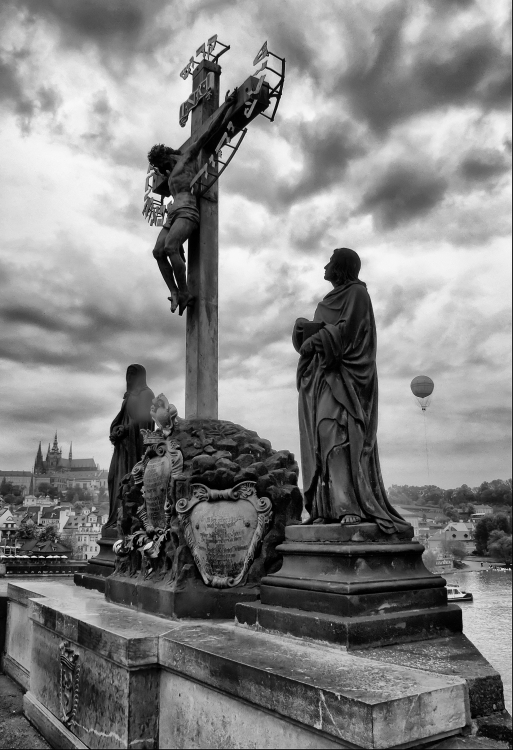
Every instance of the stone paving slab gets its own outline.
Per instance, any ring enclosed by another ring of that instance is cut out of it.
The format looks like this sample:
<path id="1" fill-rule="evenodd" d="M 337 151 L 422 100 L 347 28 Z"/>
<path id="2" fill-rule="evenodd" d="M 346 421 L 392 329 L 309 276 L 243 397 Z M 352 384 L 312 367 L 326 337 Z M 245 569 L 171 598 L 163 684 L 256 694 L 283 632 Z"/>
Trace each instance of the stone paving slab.
<path id="1" fill-rule="evenodd" d="M 18 685 L 5 675 L 0 674 L 0 748 L 16 750 L 46 750 L 51 747 L 46 741 L 24 716 L 23 711 L 23 690 Z"/>

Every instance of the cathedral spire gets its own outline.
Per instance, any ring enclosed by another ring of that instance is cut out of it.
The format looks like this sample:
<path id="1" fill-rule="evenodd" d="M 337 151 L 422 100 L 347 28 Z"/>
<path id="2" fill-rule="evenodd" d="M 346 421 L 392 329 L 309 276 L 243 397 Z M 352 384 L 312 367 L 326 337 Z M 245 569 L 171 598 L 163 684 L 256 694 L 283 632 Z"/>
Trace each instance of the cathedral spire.
<path id="1" fill-rule="evenodd" d="M 38 449 L 36 455 L 34 466 L 34 474 L 40 474 L 44 473 L 44 465 L 42 451 L 41 446 L 41 442 L 40 440 Z"/>
<path id="2" fill-rule="evenodd" d="M 53 450 L 56 451 L 58 450 L 58 443 L 57 432 L 56 430 L 53 445 Z"/>
<path id="3" fill-rule="evenodd" d="M 69 457 L 70 465 L 71 467 L 72 455 L 72 441 L 70 444 Z"/>

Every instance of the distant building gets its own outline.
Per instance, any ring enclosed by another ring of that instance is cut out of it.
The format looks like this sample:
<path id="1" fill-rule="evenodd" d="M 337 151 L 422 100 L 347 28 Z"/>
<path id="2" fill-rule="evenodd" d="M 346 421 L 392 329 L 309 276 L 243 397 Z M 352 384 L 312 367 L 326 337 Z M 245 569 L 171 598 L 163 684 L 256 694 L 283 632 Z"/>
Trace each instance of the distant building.
<path id="1" fill-rule="evenodd" d="M 95 471 L 79 471 L 66 475 L 68 488 L 72 489 L 77 486 L 82 489 L 95 492 L 103 488 L 107 489 L 108 485 L 108 471 L 99 469 Z"/>
<path id="2" fill-rule="evenodd" d="M 72 512 L 68 505 L 67 509 L 59 506 L 48 509 L 43 509 L 40 520 L 40 525 L 45 526 L 53 526 L 56 532 L 61 533 L 63 530 L 66 523 Z"/>
<path id="3" fill-rule="evenodd" d="M 99 468 L 93 458 L 81 459 L 73 459 L 72 454 L 72 444 L 70 444 L 69 455 L 67 459 L 63 458 L 62 451 L 58 444 L 57 432 L 56 431 L 52 447 L 48 446 L 47 454 L 44 460 L 40 441 L 34 464 L 34 475 L 38 476 L 45 475 L 52 475 L 82 471 L 91 471 L 96 472 Z"/>
<path id="4" fill-rule="evenodd" d="M 61 541 L 56 540 L 54 541 L 40 541 L 37 539 L 31 539 L 24 541 L 21 547 L 18 548 L 17 555 L 21 556 L 25 555 L 31 557 L 33 556 L 40 557 L 58 556 L 71 558 L 72 554 L 72 550 Z"/>
<path id="5" fill-rule="evenodd" d="M 11 471 L 0 471 L 0 483 L 4 480 L 12 484 L 14 489 L 20 490 L 23 496 L 32 492 L 33 484 L 33 473 L 30 471 L 19 471 L 13 470 Z"/>
<path id="6" fill-rule="evenodd" d="M 41 496 L 38 498 L 34 495 L 26 495 L 23 501 L 23 506 L 28 507 L 37 504 L 46 507 L 52 507 L 57 505 L 57 500 L 52 499 L 48 496 Z"/>
<path id="7" fill-rule="evenodd" d="M 17 520 L 13 513 L 8 508 L 6 509 L 0 510 L 0 548 L 5 549 L 6 545 L 10 545 L 14 540 L 19 527 Z"/>
<path id="8" fill-rule="evenodd" d="M 63 457 L 63 450 L 59 445 L 56 431 L 54 438 L 53 445 L 48 444 L 48 449 L 44 459 L 40 441 L 34 462 L 33 471 L 0 471 L 0 484 L 3 479 L 13 485 L 13 489 L 20 490 L 26 506 L 31 505 L 37 492 L 42 485 L 49 484 L 64 494 L 66 490 L 77 486 L 83 490 L 98 492 L 103 488 L 107 489 L 108 472 L 101 470 L 93 458 L 73 458 L 72 451 L 72 444 L 70 444 L 68 459 Z M 37 502 L 47 506 L 54 505 L 56 501 L 48 497 L 43 500 L 38 498 Z"/>
<path id="9" fill-rule="evenodd" d="M 108 515 L 98 515 L 100 514 L 85 508 L 83 513 L 72 515 L 67 519 L 62 532 L 61 539 L 70 545 L 73 550 L 73 555 L 76 560 L 86 560 L 97 555 L 100 550 L 97 541 L 101 534 L 102 525 L 107 521 Z"/>
<path id="10" fill-rule="evenodd" d="M 442 553 L 449 543 L 453 542 L 458 543 L 463 543 L 466 549 L 468 555 L 475 549 L 475 544 L 472 537 L 472 530 L 471 525 L 463 522 L 450 522 L 442 529 L 436 531 L 428 537 L 427 546 L 431 551 Z"/>
<path id="11" fill-rule="evenodd" d="M 473 515 L 477 515 L 482 516 L 493 513 L 493 509 L 491 506 L 484 504 L 474 504 L 474 511 L 475 511 Z"/>
<path id="12" fill-rule="evenodd" d="M 40 524 L 43 511 L 43 506 L 39 505 L 33 505 L 26 507 L 22 507 L 19 512 L 20 522 L 25 522 L 25 523 L 29 520 L 33 521 L 36 526 Z M 18 515 L 18 511 L 16 511 L 16 515 Z"/>

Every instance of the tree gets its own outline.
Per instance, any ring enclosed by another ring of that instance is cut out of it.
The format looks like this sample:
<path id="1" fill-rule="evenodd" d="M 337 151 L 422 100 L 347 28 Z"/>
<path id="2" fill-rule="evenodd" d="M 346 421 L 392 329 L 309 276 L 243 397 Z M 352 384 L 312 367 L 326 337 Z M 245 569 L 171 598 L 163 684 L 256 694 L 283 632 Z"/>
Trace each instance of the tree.
<path id="1" fill-rule="evenodd" d="M 36 538 L 36 530 L 37 528 L 34 522 L 29 518 L 27 521 L 23 520 L 15 536 L 16 539 L 25 540 L 32 539 Z"/>
<path id="2" fill-rule="evenodd" d="M 499 529 L 491 530 L 488 543 L 488 551 L 491 556 L 498 559 L 507 564 L 511 565 L 512 561 L 512 536 Z"/>
<path id="3" fill-rule="evenodd" d="M 451 555 L 456 559 L 460 560 L 467 555 L 467 551 L 466 547 L 464 543 L 460 541 L 449 541 L 442 544 L 442 548 L 445 554 Z"/>
<path id="4" fill-rule="evenodd" d="M 23 497 L 20 495 L 9 494 L 5 496 L 4 495 L 4 500 L 7 504 L 16 506 L 24 504 L 23 503 Z"/>
<path id="5" fill-rule="evenodd" d="M 446 516 L 452 521 L 458 521 L 459 519 L 459 513 L 453 505 L 449 504 L 445 504 L 443 507 L 443 511 Z"/>
<path id="6" fill-rule="evenodd" d="M 504 532 L 508 535 L 511 534 L 511 527 L 508 515 L 501 513 L 496 514 L 489 514 L 480 519 L 476 525 L 474 533 L 474 539 L 476 546 L 476 551 L 482 555 L 486 554 L 488 550 L 488 544 L 490 533 L 496 529 Z"/>
<path id="7" fill-rule="evenodd" d="M 51 541 L 56 541 L 58 538 L 57 533 L 54 526 L 50 525 L 42 528 L 38 535 L 38 541 L 42 542 Z"/>
<path id="8" fill-rule="evenodd" d="M 54 500 L 62 497 L 62 493 L 57 486 L 53 485 L 49 482 L 43 482 L 38 485 L 36 493 L 36 497 L 44 496 L 48 496 Z"/>
<path id="9" fill-rule="evenodd" d="M 7 481 L 6 477 L 4 476 L 1 483 L 0 484 L 0 494 L 3 496 L 10 494 L 13 494 L 13 485 L 12 483 Z"/>

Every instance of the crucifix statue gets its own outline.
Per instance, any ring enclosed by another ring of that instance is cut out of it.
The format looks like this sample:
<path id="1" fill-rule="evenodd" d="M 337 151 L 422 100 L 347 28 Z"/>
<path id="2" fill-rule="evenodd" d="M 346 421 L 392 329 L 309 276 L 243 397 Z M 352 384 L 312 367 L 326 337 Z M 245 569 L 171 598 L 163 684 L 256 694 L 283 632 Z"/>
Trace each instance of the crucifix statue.
<path id="1" fill-rule="evenodd" d="M 285 61 L 269 51 L 265 42 L 252 64 L 263 64 L 227 97 L 224 103 L 219 107 L 220 74 L 219 57 L 230 48 L 213 36 L 195 52 L 202 60 L 191 59 L 180 75 L 184 79 L 192 75 L 192 93 L 180 107 L 179 122 L 183 127 L 191 116 L 191 136 L 176 150 L 162 144 L 155 145 L 148 154 L 150 165 L 146 180 L 144 214 L 151 224 L 162 226 L 153 253 L 170 294 L 171 312 L 178 310 L 180 316 L 187 310 L 186 337 L 186 374 L 185 417 L 218 418 L 218 178 L 230 162 L 246 134 L 246 125 L 260 114 L 273 122 L 281 98 L 285 73 Z M 268 67 L 269 55 L 281 61 L 281 71 Z M 188 265 L 187 272 L 183 245 L 188 240 Z M 268 74 L 279 77 L 276 83 L 270 83 L 265 80 Z M 274 109 L 271 116 L 264 113 L 274 99 Z M 164 197 L 173 197 L 165 207 Z M 214 54 L 219 44 L 222 48 L 221 52 Z M 223 150 L 229 154 L 227 159 L 223 159 Z M 263 77 L 256 76 L 265 70 Z"/>
<path id="2" fill-rule="evenodd" d="M 231 95 L 228 93 L 224 104 L 218 108 L 207 129 L 182 150 L 175 150 L 162 144 L 154 145 L 148 154 L 149 163 L 168 178 L 169 193 L 173 198 L 173 202 L 167 210 L 167 217 L 159 235 L 153 253 L 164 280 L 170 291 L 171 312 L 175 312 L 178 307 L 180 317 L 186 308 L 195 301 L 187 286 L 185 258 L 183 244 L 200 225 L 200 217 L 195 193 L 198 189 L 191 188 L 191 183 L 199 169 L 199 156 L 205 145 L 223 130 L 230 118 L 230 111 L 236 99 L 237 89 Z"/>

